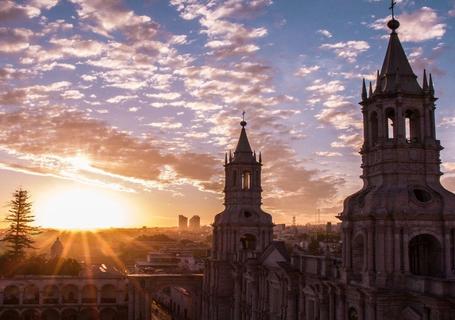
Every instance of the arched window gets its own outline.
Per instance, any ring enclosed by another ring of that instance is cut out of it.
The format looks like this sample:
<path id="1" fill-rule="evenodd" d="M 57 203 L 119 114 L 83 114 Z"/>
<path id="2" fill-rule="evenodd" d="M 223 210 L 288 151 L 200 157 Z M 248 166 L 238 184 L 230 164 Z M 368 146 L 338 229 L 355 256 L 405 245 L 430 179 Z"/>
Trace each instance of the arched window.
<path id="1" fill-rule="evenodd" d="M 63 303 L 77 303 L 78 301 L 78 289 L 75 285 L 69 284 L 67 285 L 65 285 L 62 289 L 62 299 Z"/>
<path id="2" fill-rule="evenodd" d="M 406 139 L 408 143 L 415 143 L 420 141 L 420 119 L 419 114 L 417 111 L 407 110 L 405 113 L 405 133 Z"/>
<path id="3" fill-rule="evenodd" d="M 38 304 L 39 302 L 39 290 L 35 285 L 31 284 L 29 285 L 28 285 L 24 288 L 23 301 L 24 304 Z"/>
<path id="4" fill-rule="evenodd" d="M 19 304 L 19 296 L 20 294 L 19 289 L 17 286 L 11 285 L 13 286 L 8 286 L 4 289 L 3 298 L 3 304 Z"/>
<path id="5" fill-rule="evenodd" d="M 43 303 L 48 304 L 54 304 L 59 302 L 59 291 L 57 286 L 55 285 L 47 285 L 44 287 L 43 294 Z"/>
<path id="6" fill-rule="evenodd" d="M 378 117 L 376 112 L 373 112 L 370 117 L 370 130 L 371 146 L 374 146 L 378 141 Z"/>
<path id="7" fill-rule="evenodd" d="M 353 270 L 357 272 L 360 272 L 364 270 L 364 265 L 365 259 L 364 254 L 365 246 L 364 239 L 363 235 L 360 234 L 355 237 L 352 246 L 352 262 Z"/>
<path id="8" fill-rule="evenodd" d="M 387 129 L 386 131 L 388 140 L 389 139 L 394 139 L 395 137 L 395 113 L 393 109 L 388 109 L 386 112 L 386 123 Z"/>
<path id="9" fill-rule="evenodd" d="M 359 319 L 357 310 L 355 308 L 351 307 L 350 309 L 349 307 L 348 315 L 348 319 L 351 320 L 357 320 Z"/>
<path id="10" fill-rule="evenodd" d="M 244 171 L 242 175 L 242 190 L 250 190 L 251 188 L 251 173 L 247 171 Z"/>
<path id="11" fill-rule="evenodd" d="M 432 276 L 436 277 L 441 275 L 442 271 L 442 252 L 440 243 L 435 237 L 429 234 L 422 234 L 414 237 L 409 243 L 409 256 L 410 272 L 416 275 L 427 276 Z"/>
<path id="12" fill-rule="evenodd" d="M 116 290 L 115 286 L 111 284 L 106 284 L 108 285 L 104 285 L 101 290 L 101 302 L 104 303 L 115 303 L 116 301 Z"/>
<path id="13" fill-rule="evenodd" d="M 242 244 L 242 248 L 245 250 L 255 250 L 256 248 L 256 238 L 254 235 L 250 234 L 246 234 L 242 236 L 240 240 Z"/>

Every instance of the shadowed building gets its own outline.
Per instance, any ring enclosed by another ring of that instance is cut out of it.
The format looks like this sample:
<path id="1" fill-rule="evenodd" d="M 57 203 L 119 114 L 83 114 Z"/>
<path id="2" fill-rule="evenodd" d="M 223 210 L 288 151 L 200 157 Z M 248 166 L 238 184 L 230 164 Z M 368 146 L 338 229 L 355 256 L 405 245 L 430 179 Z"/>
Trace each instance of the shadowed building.
<path id="1" fill-rule="evenodd" d="M 189 228 L 192 230 L 198 230 L 200 227 L 200 217 L 198 215 L 194 215 L 194 216 L 190 218 L 189 223 Z"/>
<path id="2" fill-rule="evenodd" d="M 178 226 L 180 230 L 186 230 L 188 227 L 188 218 L 186 216 L 180 215 L 178 217 Z"/>
<path id="3" fill-rule="evenodd" d="M 392 319 L 415 320 L 455 320 L 455 195 L 443 188 L 440 182 L 440 152 L 442 148 L 436 136 L 434 87 L 432 77 L 424 73 L 421 86 L 408 61 L 397 34 L 399 22 L 393 18 L 387 25 L 392 30 L 382 69 L 378 72 L 375 88 L 370 85 L 369 91 L 363 81 L 361 106 L 364 122 L 364 143 L 361 150 L 364 187 L 345 200 L 343 212 L 338 216 L 342 222 L 342 257 L 308 255 L 297 248 L 289 255 L 282 242 L 272 241 L 273 217 L 261 210 L 261 158 L 257 160 L 249 144 L 245 130 L 246 122 L 242 121 L 240 138 L 233 156 L 225 157 L 225 210 L 216 216 L 213 226 L 213 253 L 206 263 L 203 287 L 203 320 L 301 320 L 384 320 Z"/>

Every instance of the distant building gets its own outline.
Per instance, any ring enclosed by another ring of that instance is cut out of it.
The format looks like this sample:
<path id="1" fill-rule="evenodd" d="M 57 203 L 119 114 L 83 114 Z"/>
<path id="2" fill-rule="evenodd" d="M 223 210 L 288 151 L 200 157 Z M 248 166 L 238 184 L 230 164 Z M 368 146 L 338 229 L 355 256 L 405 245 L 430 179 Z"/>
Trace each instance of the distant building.
<path id="1" fill-rule="evenodd" d="M 178 217 L 178 223 L 179 229 L 184 230 L 186 230 L 188 227 L 188 218 L 186 216 L 180 215 Z"/>
<path id="2" fill-rule="evenodd" d="M 189 221 L 189 228 L 193 230 L 196 230 L 200 228 L 200 217 L 198 215 L 194 215 Z"/>
<path id="3" fill-rule="evenodd" d="M 62 256 L 63 252 L 63 246 L 58 236 L 55 241 L 51 247 L 50 254 L 51 259 L 54 259 L 59 258 Z"/>

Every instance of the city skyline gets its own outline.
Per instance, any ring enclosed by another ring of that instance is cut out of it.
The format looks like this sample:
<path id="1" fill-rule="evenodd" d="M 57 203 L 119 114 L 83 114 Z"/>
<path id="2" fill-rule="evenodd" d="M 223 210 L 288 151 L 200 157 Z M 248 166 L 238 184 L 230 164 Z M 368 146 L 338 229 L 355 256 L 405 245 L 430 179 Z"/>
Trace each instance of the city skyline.
<path id="1" fill-rule="evenodd" d="M 361 114 L 359 105 L 362 77 L 374 82 L 377 65 L 381 66 L 387 40 L 388 1 L 324 1 L 312 3 L 259 1 L 249 4 L 237 0 L 217 2 L 179 1 L 120 2 L 47 0 L 19 3 L 5 1 L 0 8 L 1 25 L 0 32 L 0 82 L 3 92 L 0 96 L 0 201 L 6 202 L 15 188 L 21 186 L 31 191 L 38 225 L 46 227 L 77 228 L 87 226 L 78 213 L 89 212 L 84 218 L 94 221 L 88 227 L 176 225 L 178 215 L 200 215 L 202 224 L 208 224 L 221 209 L 224 152 L 235 149 L 242 112 L 246 111 L 247 129 L 253 148 L 263 154 L 264 206 L 277 223 L 290 223 L 295 215 L 299 223 L 314 222 L 314 212 L 320 208 L 323 221 L 335 221 L 335 215 L 342 210 L 341 200 L 361 186 L 360 175 Z M 402 25 L 398 32 L 420 84 L 424 66 L 436 82 L 438 137 L 446 150 L 442 152 L 444 183 L 451 191 L 455 190 L 455 143 L 450 137 L 454 134 L 455 116 L 451 103 L 455 97 L 449 86 L 455 80 L 455 69 L 451 64 L 455 2 L 399 1 L 397 15 Z M 336 11 L 347 14 L 327 18 Z"/>

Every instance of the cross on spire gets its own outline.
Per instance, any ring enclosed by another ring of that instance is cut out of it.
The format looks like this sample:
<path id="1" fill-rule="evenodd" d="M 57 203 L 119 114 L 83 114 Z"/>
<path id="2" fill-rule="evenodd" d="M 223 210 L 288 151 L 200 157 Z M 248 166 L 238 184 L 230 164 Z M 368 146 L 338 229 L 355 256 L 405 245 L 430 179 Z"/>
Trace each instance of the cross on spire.
<path id="1" fill-rule="evenodd" d="M 391 0 L 391 6 L 388 8 L 391 10 L 392 14 L 392 19 L 395 20 L 394 10 L 395 6 L 397 3 L 395 0 Z"/>
<path id="2" fill-rule="evenodd" d="M 242 113 L 242 121 L 245 121 L 245 116 L 246 112 L 244 110 Z"/>

